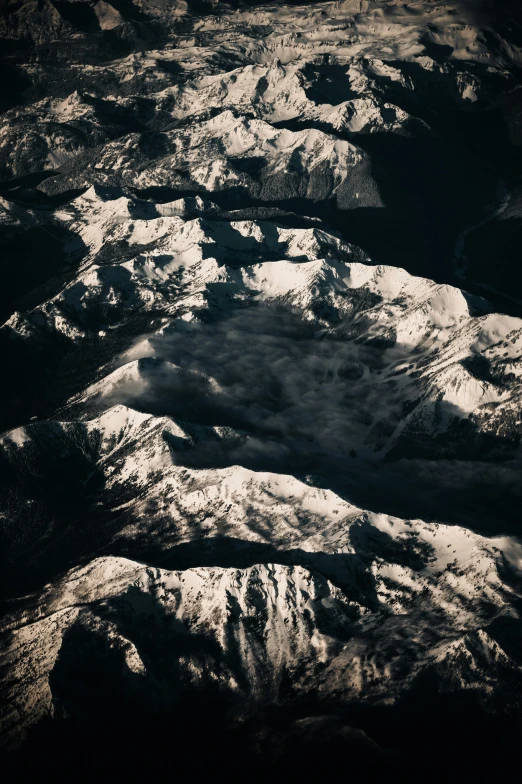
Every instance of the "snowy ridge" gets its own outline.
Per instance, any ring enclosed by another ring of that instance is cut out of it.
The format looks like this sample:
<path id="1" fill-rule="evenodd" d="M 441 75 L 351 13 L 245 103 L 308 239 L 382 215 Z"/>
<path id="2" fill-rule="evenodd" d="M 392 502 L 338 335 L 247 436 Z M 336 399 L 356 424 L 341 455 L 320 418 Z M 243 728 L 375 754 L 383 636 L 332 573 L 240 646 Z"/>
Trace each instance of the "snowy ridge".
<path id="1" fill-rule="evenodd" d="M 327 557 L 321 553 L 314 568 L 263 563 L 245 569 L 199 568 L 178 572 L 144 566 L 122 558 L 103 558 L 70 573 L 60 584 L 49 585 L 41 596 L 32 598 L 24 615 L 5 621 L 15 629 L 5 656 L 12 672 L 8 689 L 19 717 L 11 730 L 9 712 L 4 718 L 11 742 L 18 742 L 26 724 L 57 709 L 48 681 L 67 630 L 76 625 L 100 636 L 122 655 L 122 672 L 139 676 L 138 690 L 148 689 L 147 669 L 131 639 L 121 637 L 110 615 L 122 613 L 133 624 L 146 622 L 149 600 L 158 603 L 166 617 L 180 621 L 188 632 L 214 639 L 223 656 L 220 666 L 187 660 L 182 665 L 197 686 L 208 686 L 208 677 L 225 692 L 241 692 L 244 700 L 277 700 L 282 675 L 291 676 L 296 693 L 316 683 L 324 700 L 331 694 L 345 698 L 383 699 L 406 688 L 422 668 L 435 664 L 442 681 L 464 688 L 478 688 L 487 696 L 500 672 L 519 678 L 516 666 L 481 626 L 496 619 L 489 609 L 487 616 L 473 610 L 479 597 L 502 616 L 511 615 L 497 567 L 505 555 L 520 568 L 522 552 L 507 541 L 482 539 L 462 530 L 402 521 L 381 515 L 367 518 L 362 541 L 372 542 L 372 529 L 400 542 L 403 536 L 430 557 L 424 569 L 388 563 L 375 556 L 370 566 L 376 598 L 358 597 L 349 584 L 358 567 L 350 564 L 354 558 L 369 567 L 369 552 L 344 546 L 333 550 L 332 582 L 323 577 Z M 396 635 L 414 627 L 421 646 L 391 652 Z M 279 477 L 254 477 L 264 487 L 282 483 Z M 233 667 L 238 655 L 242 663 L 241 678 Z M 480 644 L 481 656 L 475 654 L 475 645 Z M 344 643 L 346 632 L 353 640 Z M 159 693 L 148 698 L 162 699 Z M 421 642 L 430 639 L 428 648 Z"/>
<path id="2" fill-rule="evenodd" d="M 210 676 L 221 687 L 255 702 L 276 699 L 282 674 L 290 675 L 296 693 L 315 684 L 322 696 L 377 700 L 400 694 L 423 668 L 435 665 L 443 683 L 481 690 L 487 699 L 497 677 L 519 677 L 517 666 L 487 630 L 497 617 L 516 618 L 517 590 L 508 589 L 502 575 L 507 567 L 516 576 L 522 569 L 522 547 L 509 537 L 488 539 L 458 527 L 406 521 L 387 515 L 367 513 L 342 500 L 333 493 L 308 486 L 290 476 L 249 471 L 239 466 L 213 471 L 190 470 L 172 463 L 168 439 L 187 437 L 174 423 L 145 416 L 119 406 L 82 425 L 65 423 L 53 437 L 55 446 L 78 443 L 80 432 L 98 446 L 93 467 L 105 474 L 104 498 L 111 498 L 111 487 L 126 487 L 126 496 L 117 498 L 128 524 L 115 533 L 100 530 L 99 541 L 113 536 L 112 546 L 139 547 L 149 561 L 183 557 L 183 543 L 195 543 L 212 561 L 246 559 L 253 564 L 245 568 L 202 567 L 180 571 L 148 566 L 120 557 L 103 557 L 71 572 L 25 600 L 24 609 L 5 618 L 3 630 L 13 632 L 3 658 L 8 665 L 8 708 L 4 718 L 10 743 L 18 742 L 25 727 L 57 708 L 48 680 L 70 628 L 82 627 L 122 652 L 122 666 L 144 680 L 139 689 L 147 689 L 146 669 L 131 641 L 122 638 L 110 616 L 121 612 L 134 624 L 144 621 L 140 594 L 159 604 L 167 617 L 179 620 L 189 633 L 210 635 L 223 653 L 219 670 L 186 660 L 187 673 L 202 686 Z M 47 425 L 38 423 L 4 436 L 8 450 L 30 449 L 32 441 Z M 418 645 L 395 648 L 394 639 L 414 628 Z M 242 663 L 241 677 L 233 670 L 238 656 Z M 480 644 L 483 658 L 476 659 L 474 646 Z M 272 563 L 258 563 L 258 557 L 277 559 Z M 111 520 L 98 504 L 98 515 Z M 475 664 L 469 669 L 469 656 L 475 656 Z"/>
<path id="3" fill-rule="evenodd" d="M 328 336 L 344 335 L 343 348 L 333 345 L 330 367 L 336 375 L 348 372 L 352 383 L 366 390 L 370 384 L 387 391 L 390 422 L 387 436 L 360 433 L 350 445 L 362 449 L 365 444 L 389 452 L 403 433 L 438 434 L 471 415 L 480 430 L 494 433 L 503 428 L 507 412 L 512 412 L 512 437 L 520 432 L 520 366 L 522 346 L 522 320 L 499 314 L 470 316 L 470 297 L 458 289 L 413 276 L 398 268 L 370 265 L 361 252 L 319 228 L 291 229 L 273 223 L 252 221 L 223 222 L 168 216 L 169 204 L 161 205 L 162 216 L 132 217 L 144 210 L 124 196 L 105 202 L 92 190 L 67 206 L 71 221 L 79 213 L 89 235 L 99 238 L 91 263 L 55 297 L 30 312 L 12 315 L 5 328 L 25 338 L 48 330 L 75 342 L 94 334 L 100 343 L 107 342 L 120 327 L 123 314 L 150 312 L 174 319 L 138 342 L 115 363 L 121 366 L 75 399 L 135 404 L 153 393 L 162 361 L 162 374 L 177 374 L 185 380 L 196 371 L 219 397 L 221 384 L 205 366 L 194 365 L 187 375 L 172 357 L 171 343 L 195 340 L 204 328 L 200 324 L 206 310 L 214 308 L 236 320 L 242 318 L 236 307 L 251 304 L 277 305 L 296 312 L 313 333 Z M 129 360 L 155 358 L 156 365 L 125 365 Z M 114 252 L 132 260 L 109 263 Z M 331 390 L 341 398 L 346 391 L 341 384 Z M 253 265 L 247 260 L 262 257 L 274 259 Z M 404 404 L 414 403 L 410 413 L 404 414 Z"/>

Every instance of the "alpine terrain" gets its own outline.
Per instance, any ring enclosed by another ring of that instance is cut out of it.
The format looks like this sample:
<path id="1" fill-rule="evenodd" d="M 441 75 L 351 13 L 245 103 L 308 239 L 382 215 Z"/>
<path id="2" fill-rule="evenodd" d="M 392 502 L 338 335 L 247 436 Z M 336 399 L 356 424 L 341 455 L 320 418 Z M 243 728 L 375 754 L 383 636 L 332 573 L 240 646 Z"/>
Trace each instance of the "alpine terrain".
<path id="1" fill-rule="evenodd" d="M 0 362 L 1 734 L 3 760 L 20 768 L 75 765 L 174 770 L 179 765 L 298 767 L 334 763 L 349 772 L 416 770 L 461 776 L 488 770 L 496 775 L 517 758 L 522 736 L 522 84 L 522 14 L 517 0 L 354 0 L 266 3 L 244 0 L 0 0 Z"/>

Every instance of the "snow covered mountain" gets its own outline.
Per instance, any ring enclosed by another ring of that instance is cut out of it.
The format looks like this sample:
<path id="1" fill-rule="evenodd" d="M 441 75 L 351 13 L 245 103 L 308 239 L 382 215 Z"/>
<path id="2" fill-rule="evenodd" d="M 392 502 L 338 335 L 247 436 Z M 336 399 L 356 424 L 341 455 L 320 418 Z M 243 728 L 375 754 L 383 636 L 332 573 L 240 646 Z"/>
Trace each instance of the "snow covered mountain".
<path id="1" fill-rule="evenodd" d="M 522 316 L 515 255 L 519 233 L 521 19 L 514 3 L 349 1 L 306 4 L 79 0 L 8 2 L 2 4 L 0 31 L 6 89 L 0 116 L 0 239 L 3 249 L 0 505 L 2 556 L 2 745 L 9 760 L 79 758 L 97 748 L 101 760 L 166 759 L 192 756 L 196 736 L 212 759 L 290 764 L 341 758 L 387 767 L 422 766 L 441 744 L 458 767 L 469 765 L 470 749 L 488 739 L 485 765 L 511 753 L 520 729 L 522 556 L 519 516 L 521 497 Z"/>

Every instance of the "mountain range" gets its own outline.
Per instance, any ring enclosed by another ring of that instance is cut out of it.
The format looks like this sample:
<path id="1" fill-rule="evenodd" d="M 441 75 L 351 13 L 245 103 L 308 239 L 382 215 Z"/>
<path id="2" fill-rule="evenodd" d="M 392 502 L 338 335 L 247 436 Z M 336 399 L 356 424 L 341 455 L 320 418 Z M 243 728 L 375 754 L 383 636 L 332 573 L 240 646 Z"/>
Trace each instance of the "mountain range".
<path id="1" fill-rule="evenodd" d="M 270 4 L 205 0 L 2 0 L 0 22 L 4 90 L 0 118 L 0 242 L 2 247 L 0 437 L 2 747 L 7 761 L 21 765 L 116 764 L 120 772 L 140 761 L 164 768 L 174 763 L 294 766 L 348 760 L 369 770 L 493 771 L 516 757 L 522 702 L 522 544 L 520 540 L 522 393 L 521 211 L 522 20 L 516 3 L 379 0 Z"/>

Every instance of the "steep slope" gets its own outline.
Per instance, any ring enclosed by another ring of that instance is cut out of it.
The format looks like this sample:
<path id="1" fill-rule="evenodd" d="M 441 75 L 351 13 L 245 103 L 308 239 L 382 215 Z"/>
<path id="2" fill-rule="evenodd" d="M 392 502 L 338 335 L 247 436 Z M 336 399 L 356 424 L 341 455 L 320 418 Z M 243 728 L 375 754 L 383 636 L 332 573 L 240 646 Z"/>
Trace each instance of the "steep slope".
<path id="1" fill-rule="evenodd" d="M 450 520 L 493 532 L 499 518 L 504 529 L 517 530 L 511 513 L 518 497 L 516 477 L 520 461 L 520 359 L 522 323 L 518 318 L 493 313 L 486 302 L 447 285 L 440 285 L 389 266 L 373 266 L 360 250 L 320 227 L 292 228 L 273 221 L 225 220 L 217 207 L 212 219 L 189 217 L 192 209 L 203 211 L 207 204 L 182 200 L 152 205 L 113 191 L 109 200 L 93 188 L 55 216 L 88 248 L 77 275 L 54 296 L 28 311 L 14 313 L 2 330 L 11 353 L 39 345 L 39 360 L 52 361 L 60 344 L 62 367 L 81 367 L 69 378 L 47 376 L 46 415 L 61 404 L 61 417 L 72 418 L 122 403 L 147 413 L 174 416 L 182 426 L 224 428 L 219 440 L 204 434 L 179 459 L 189 465 L 204 467 L 240 462 L 257 470 L 276 465 L 278 470 L 315 475 L 315 480 L 376 510 L 389 509 L 398 515 Z M 505 495 L 503 508 L 496 501 L 501 487 Z M 413 500 L 411 481 L 420 482 Z"/>
<path id="2" fill-rule="evenodd" d="M 425 669 L 434 672 L 442 689 L 472 689 L 494 707 L 499 688 L 520 678 L 520 663 L 509 641 L 515 625 L 522 548 L 509 538 L 486 539 L 463 529 L 363 512 L 333 494 L 306 485 L 289 476 L 252 472 L 240 467 L 199 472 L 172 464 L 172 442 L 185 436 L 168 420 L 156 420 L 119 407 L 88 423 L 54 428 L 52 446 L 70 466 L 81 448 L 81 436 L 91 446 L 91 470 L 83 484 L 103 485 L 102 501 L 96 501 L 96 488 L 87 495 L 98 520 L 57 520 L 42 534 L 36 554 L 30 555 L 25 544 L 25 566 L 34 579 L 49 541 L 56 540 L 44 563 L 58 572 L 70 561 L 91 557 L 93 536 L 99 551 L 132 553 L 147 564 L 105 555 L 50 582 L 42 591 L 12 604 L 5 621 L 8 700 L 4 719 L 9 743 L 19 742 L 21 733 L 44 716 L 65 710 L 71 716 L 103 709 L 98 696 L 82 697 L 74 675 L 91 645 L 109 646 L 112 658 L 120 658 L 118 690 L 130 687 L 142 709 L 173 709 L 184 692 L 218 689 L 233 715 L 241 703 L 249 710 L 283 700 L 299 701 L 312 689 L 325 704 L 333 700 L 375 702 L 399 697 Z M 30 431 L 50 429 L 43 423 L 7 436 L 13 450 L 49 450 L 49 438 Z M 157 659 L 157 636 L 171 638 L 172 648 Z M 112 665 L 100 651 L 93 653 L 103 676 Z M 193 640 L 186 653 L 180 654 L 179 637 Z"/>

